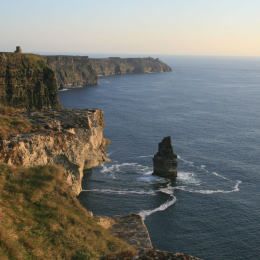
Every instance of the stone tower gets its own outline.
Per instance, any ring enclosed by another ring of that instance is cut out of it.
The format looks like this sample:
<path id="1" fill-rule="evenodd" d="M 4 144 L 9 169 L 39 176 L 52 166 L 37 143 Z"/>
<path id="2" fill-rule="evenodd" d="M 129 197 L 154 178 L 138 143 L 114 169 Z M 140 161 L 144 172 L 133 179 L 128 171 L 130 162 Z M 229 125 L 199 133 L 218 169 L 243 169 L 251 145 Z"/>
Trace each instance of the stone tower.
<path id="1" fill-rule="evenodd" d="M 20 46 L 16 46 L 15 54 L 16 53 L 22 53 L 22 50 Z"/>

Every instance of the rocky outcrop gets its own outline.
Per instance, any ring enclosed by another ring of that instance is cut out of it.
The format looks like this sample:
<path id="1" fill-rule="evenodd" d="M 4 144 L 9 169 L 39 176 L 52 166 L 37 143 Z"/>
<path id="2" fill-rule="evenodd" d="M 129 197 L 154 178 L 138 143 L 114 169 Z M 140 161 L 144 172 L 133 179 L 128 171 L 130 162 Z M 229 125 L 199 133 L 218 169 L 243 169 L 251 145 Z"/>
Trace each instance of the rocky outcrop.
<path id="1" fill-rule="evenodd" d="M 145 73 L 166 72 L 170 72 L 171 68 L 167 65 L 158 59 L 148 58 L 118 58 L 114 57 L 116 58 L 100 59 L 91 59 L 90 61 L 94 69 L 99 76 L 109 76 L 113 75 L 132 74 Z"/>
<path id="2" fill-rule="evenodd" d="M 171 137 L 165 137 L 159 145 L 159 149 L 157 153 L 155 155 L 153 159 L 153 166 L 154 170 L 153 174 L 156 175 L 167 178 L 176 178 L 177 176 L 177 155 L 173 152 L 173 148 L 171 142 Z"/>
<path id="3" fill-rule="evenodd" d="M 54 72 L 48 67 L 44 58 L 38 55 L 26 54 L 22 54 L 20 48 L 17 48 L 16 53 L 0 53 L 0 102 L 3 104 L 16 107 L 21 107 L 31 109 L 57 108 L 59 105 L 57 90 L 57 84 Z"/>
<path id="4" fill-rule="evenodd" d="M 199 258 L 189 255 L 182 253 L 176 253 L 164 251 L 154 249 L 150 249 L 148 250 L 140 250 L 137 254 L 129 252 L 129 251 L 118 254 L 109 255 L 100 259 L 104 260 L 201 260 L 201 258 Z"/>
<path id="5" fill-rule="evenodd" d="M 87 56 L 46 56 L 47 61 L 48 65 L 52 68 L 55 73 L 59 89 L 66 88 L 84 87 L 85 86 L 97 85 L 98 76 L 95 70 L 93 69 L 92 64 Z"/>
<path id="6" fill-rule="evenodd" d="M 126 216 L 117 216 L 112 218 L 110 217 L 98 217 L 98 223 L 104 228 L 110 231 L 114 236 L 119 238 L 125 241 L 132 246 L 139 250 L 149 249 L 153 248 L 149 233 L 145 224 L 143 220 L 139 215 L 135 214 L 131 214 Z"/>
<path id="7" fill-rule="evenodd" d="M 118 217 L 114 217 L 115 222 L 109 230 L 110 230 L 113 235 L 125 241 L 129 244 L 140 250 L 141 249 L 149 249 L 153 248 L 152 244 L 146 225 L 145 225 L 143 220 L 140 216 L 135 214 L 130 214 L 132 215 Z"/>
<path id="8" fill-rule="evenodd" d="M 86 86 L 97 85 L 98 81 L 98 76 L 106 76 L 128 74 L 144 73 L 165 72 L 170 72 L 171 68 L 167 65 L 158 59 L 148 58 L 125 58 L 125 59 L 113 57 L 104 59 L 90 59 L 86 56 L 45 56 L 48 64 L 54 71 L 57 79 L 59 89 L 66 88 L 73 88 L 77 87 Z"/>
<path id="9" fill-rule="evenodd" d="M 26 166 L 49 165 L 56 164 L 64 167 L 67 175 L 67 180 L 75 194 L 79 194 L 81 190 L 81 184 L 84 170 L 98 166 L 108 160 L 105 150 L 107 142 L 103 135 L 104 125 L 103 114 L 101 110 L 60 110 L 62 111 L 35 112 L 28 116 L 30 121 L 34 127 L 31 133 L 22 134 L 12 137 L 7 140 L 0 140 L 0 162 L 13 166 Z"/>

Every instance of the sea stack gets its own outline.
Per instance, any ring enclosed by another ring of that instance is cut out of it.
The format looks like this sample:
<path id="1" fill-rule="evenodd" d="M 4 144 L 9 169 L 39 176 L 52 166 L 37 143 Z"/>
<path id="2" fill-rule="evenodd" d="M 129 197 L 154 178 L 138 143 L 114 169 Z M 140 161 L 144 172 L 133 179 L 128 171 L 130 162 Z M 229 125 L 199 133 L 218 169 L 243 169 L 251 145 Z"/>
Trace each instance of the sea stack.
<path id="1" fill-rule="evenodd" d="M 166 178 L 170 178 L 172 179 L 177 177 L 177 155 L 174 153 L 173 148 L 171 142 L 171 137 L 165 137 L 159 144 L 159 149 L 157 153 L 155 155 L 153 159 L 153 167 L 154 171 L 153 174 L 162 177 Z"/>

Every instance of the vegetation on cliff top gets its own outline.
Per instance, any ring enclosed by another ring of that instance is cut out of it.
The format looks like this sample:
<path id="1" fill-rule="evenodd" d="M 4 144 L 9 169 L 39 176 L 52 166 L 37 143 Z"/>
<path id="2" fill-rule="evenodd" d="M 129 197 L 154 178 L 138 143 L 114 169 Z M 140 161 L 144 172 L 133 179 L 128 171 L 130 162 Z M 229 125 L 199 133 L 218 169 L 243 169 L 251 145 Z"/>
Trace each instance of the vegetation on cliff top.
<path id="1" fill-rule="evenodd" d="M 115 254 L 126 251 L 133 251 L 132 248 L 122 241 L 114 237 L 107 231 L 102 228 L 91 214 L 81 206 L 77 199 L 71 194 L 69 186 L 66 184 L 63 169 L 53 166 L 47 166 L 28 168 L 12 168 L 6 165 L 0 165 L 0 259 L 95 259 L 108 254 Z"/>
<path id="2" fill-rule="evenodd" d="M 60 105 L 58 100 L 57 83 L 55 75 L 51 68 L 49 68 L 44 57 L 32 54 L 8 53 L 0 53 L 0 102 L 4 104 L 20 108 L 35 109 L 58 108 Z"/>
<path id="3" fill-rule="evenodd" d="M 26 133 L 31 131 L 32 127 L 32 125 L 29 120 L 20 113 L 21 111 L 17 109 L 11 107 L 1 106 L 0 104 L 0 140 L 9 138 L 10 136 L 14 136 L 21 133 Z"/>

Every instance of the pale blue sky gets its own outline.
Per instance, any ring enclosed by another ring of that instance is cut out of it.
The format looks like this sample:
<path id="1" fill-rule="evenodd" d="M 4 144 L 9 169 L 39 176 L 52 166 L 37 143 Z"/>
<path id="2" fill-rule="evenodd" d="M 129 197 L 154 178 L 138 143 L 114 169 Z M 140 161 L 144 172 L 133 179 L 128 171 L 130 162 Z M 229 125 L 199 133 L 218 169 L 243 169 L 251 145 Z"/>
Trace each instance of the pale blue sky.
<path id="1" fill-rule="evenodd" d="M 0 0 L 0 51 L 12 51 L 15 45 L 21 45 L 26 52 L 49 52 L 108 53 L 151 54 L 182 54 L 205 55 L 243 55 L 260 56 L 260 0 Z"/>

